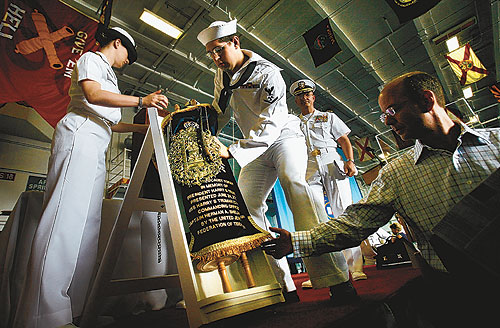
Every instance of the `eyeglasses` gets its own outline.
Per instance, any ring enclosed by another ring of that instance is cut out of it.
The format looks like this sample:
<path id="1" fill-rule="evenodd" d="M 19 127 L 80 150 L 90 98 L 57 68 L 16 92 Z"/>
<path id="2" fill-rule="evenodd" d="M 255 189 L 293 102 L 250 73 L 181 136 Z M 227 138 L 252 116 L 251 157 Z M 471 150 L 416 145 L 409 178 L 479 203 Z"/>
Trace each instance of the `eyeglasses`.
<path id="1" fill-rule="evenodd" d="M 388 116 L 394 116 L 396 113 L 395 109 L 392 107 L 388 107 L 385 111 L 385 112 L 380 115 L 380 118 L 381 122 L 385 124 L 385 122 Z"/>
<path id="2" fill-rule="evenodd" d="M 212 59 L 215 55 L 219 56 L 220 58 L 220 55 L 223 50 L 229 41 L 227 43 L 226 41 L 223 45 L 215 47 L 215 48 L 210 51 L 207 51 L 206 54 L 207 57 Z"/>
<path id="3" fill-rule="evenodd" d="M 380 118 L 381 122 L 385 124 L 385 122 L 388 117 L 389 116 L 393 116 L 403 108 L 404 106 L 408 101 L 405 101 L 398 105 L 394 105 L 387 108 L 380 116 Z"/>

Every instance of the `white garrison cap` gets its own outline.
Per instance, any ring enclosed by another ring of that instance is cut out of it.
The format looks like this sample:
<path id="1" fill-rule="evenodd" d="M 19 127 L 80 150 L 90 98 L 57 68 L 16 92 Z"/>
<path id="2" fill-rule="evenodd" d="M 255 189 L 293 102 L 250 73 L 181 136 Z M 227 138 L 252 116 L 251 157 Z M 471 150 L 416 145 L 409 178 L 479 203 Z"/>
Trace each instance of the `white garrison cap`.
<path id="1" fill-rule="evenodd" d="M 209 42 L 223 37 L 232 35 L 237 32 L 237 20 L 235 19 L 228 22 L 220 21 L 216 21 L 212 23 L 206 28 L 199 33 L 197 37 L 200 42 L 205 46 Z"/>
<path id="2" fill-rule="evenodd" d="M 290 87 L 289 91 L 292 95 L 296 96 L 302 93 L 308 92 L 312 91 L 313 93 L 316 89 L 316 87 L 315 83 L 310 80 L 306 79 L 300 79 L 302 80 L 295 81 Z"/>

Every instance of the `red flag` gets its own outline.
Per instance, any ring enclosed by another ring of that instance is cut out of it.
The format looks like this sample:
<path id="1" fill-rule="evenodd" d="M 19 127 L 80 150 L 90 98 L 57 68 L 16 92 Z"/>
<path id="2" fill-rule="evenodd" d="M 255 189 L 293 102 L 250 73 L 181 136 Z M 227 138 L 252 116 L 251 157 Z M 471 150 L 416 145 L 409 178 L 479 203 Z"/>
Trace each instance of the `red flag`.
<path id="1" fill-rule="evenodd" d="M 18 0 L 4 0 L 0 17 L 4 17 L 0 25 L 0 104 L 11 102 L 23 102 L 34 108 L 47 122 L 53 126 L 64 116 L 70 99 L 68 95 L 71 75 L 75 64 L 82 54 L 90 50 L 97 50 L 95 35 L 98 23 L 60 2 L 55 0 L 24 1 Z"/>

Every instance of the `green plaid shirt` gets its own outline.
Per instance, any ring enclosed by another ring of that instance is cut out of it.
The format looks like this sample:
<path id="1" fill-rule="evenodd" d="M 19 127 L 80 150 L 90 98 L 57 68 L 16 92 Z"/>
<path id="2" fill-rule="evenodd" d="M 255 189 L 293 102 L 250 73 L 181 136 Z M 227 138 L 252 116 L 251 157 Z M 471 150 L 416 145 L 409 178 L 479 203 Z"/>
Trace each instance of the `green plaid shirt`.
<path id="1" fill-rule="evenodd" d="M 462 129 L 455 152 L 428 147 L 417 140 L 414 147 L 384 167 L 372 184 L 369 194 L 357 203 L 350 206 L 337 218 L 321 224 L 309 231 L 299 231 L 291 234 L 295 257 L 304 257 L 339 250 L 357 245 L 380 227 L 387 223 L 396 211 L 401 214 L 414 233 L 419 248 L 423 256 L 434 269 L 446 271 L 442 263 L 428 241 L 431 235 L 431 230 L 445 215 L 451 207 L 472 190 L 500 166 L 500 128 L 474 130 L 462 124 Z"/>

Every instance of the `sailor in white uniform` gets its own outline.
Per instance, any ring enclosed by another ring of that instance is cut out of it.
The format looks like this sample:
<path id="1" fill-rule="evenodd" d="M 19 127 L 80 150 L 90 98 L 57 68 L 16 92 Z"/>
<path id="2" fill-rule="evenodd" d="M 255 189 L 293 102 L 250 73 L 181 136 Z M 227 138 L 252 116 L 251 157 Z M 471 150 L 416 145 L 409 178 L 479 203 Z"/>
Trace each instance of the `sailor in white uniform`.
<path id="1" fill-rule="evenodd" d="M 357 173 L 353 158 L 353 148 L 347 135 L 351 132 L 344 122 L 333 113 L 317 111 L 314 107 L 316 85 L 308 79 L 301 79 L 291 85 L 289 91 L 295 98 L 295 102 L 301 110 L 301 128 L 305 136 L 308 150 L 308 162 L 306 179 L 313 192 L 317 204 L 323 204 L 324 212 L 324 192 L 326 193 L 334 217 L 340 215 L 352 202 L 352 196 L 349 178 Z M 347 261 L 353 280 L 367 279 L 363 271 L 363 259 L 360 247 L 358 246 L 343 251 Z M 336 149 L 339 144 L 347 158 L 344 163 Z M 309 284 L 305 282 L 305 287 Z"/>
<path id="2" fill-rule="evenodd" d="M 98 37 L 101 45 L 100 51 L 84 53 L 78 61 L 72 74 L 69 94 L 71 98 L 66 116 L 59 121 L 54 132 L 42 215 L 33 241 L 26 280 L 17 306 L 13 306 L 9 326 L 19 328 L 53 328 L 68 324 L 81 314 L 96 259 L 105 177 L 105 156 L 112 132 L 146 132 L 147 125 L 121 123 L 121 107 L 154 107 L 161 109 L 168 105 L 168 99 L 158 91 L 145 97 L 122 95 L 118 88 L 118 81 L 112 67 L 119 68 L 134 62 L 137 58 L 134 39 L 121 28 L 105 29 Z"/>
<path id="3" fill-rule="evenodd" d="M 296 230 L 306 230 L 315 226 L 321 222 L 320 216 L 327 217 L 324 211 L 318 212 L 313 202 L 312 193 L 305 179 L 307 155 L 304 137 L 300 129 L 300 120 L 293 115 L 289 114 L 286 102 L 286 86 L 278 67 L 252 51 L 241 49 L 239 37 L 235 35 L 237 28 L 236 20 L 228 22 L 217 21 L 199 33 L 198 40 L 205 46 L 207 53 L 218 67 L 214 81 L 214 106 L 219 112 L 219 126 L 220 130 L 229 120 L 232 108 L 237 123 L 245 138 L 227 147 L 221 144 L 221 155 L 226 158 L 234 157 L 242 168 L 239 177 L 238 184 L 250 213 L 255 221 L 260 227 L 268 230 L 269 226 L 265 214 L 267 209 L 266 200 L 278 177 L 284 190 L 286 199 L 294 217 Z M 310 275 L 316 270 L 318 283 L 325 287 L 341 284 L 348 280 L 347 265 L 344 260 L 342 268 L 337 267 L 331 258 L 305 258 Z M 298 300 L 286 258 L 278 260 L 268 257 L 278 279 L 288 292 L 288 299 Z M 343 296 L 339 292 L 339 300 Z"/>

